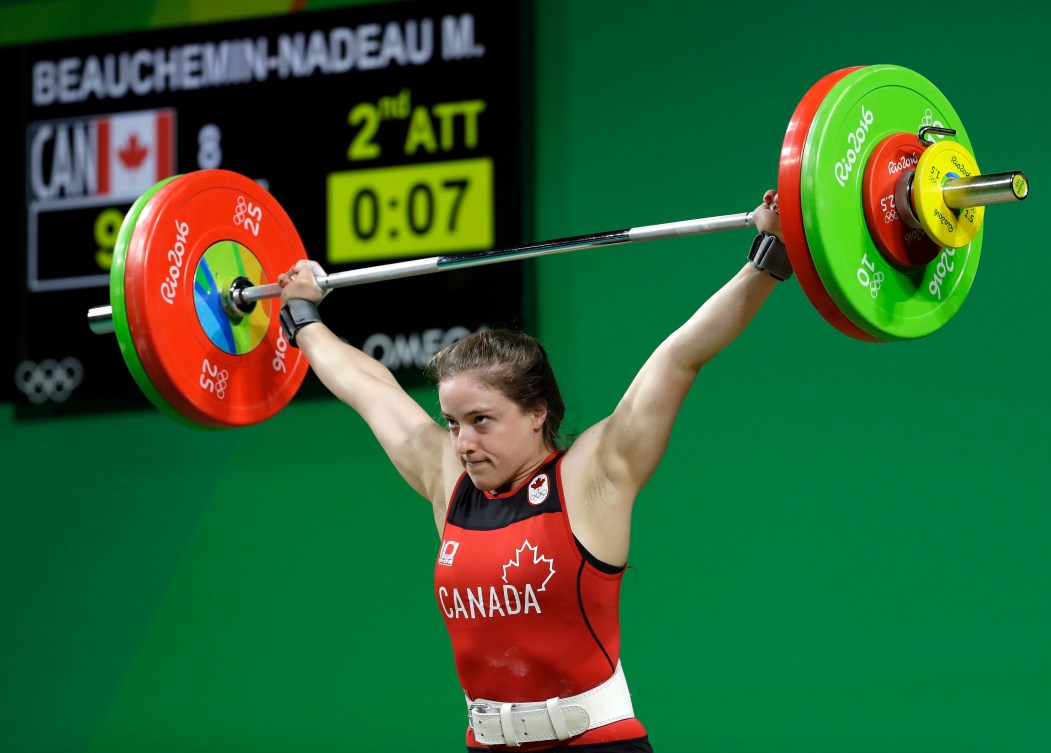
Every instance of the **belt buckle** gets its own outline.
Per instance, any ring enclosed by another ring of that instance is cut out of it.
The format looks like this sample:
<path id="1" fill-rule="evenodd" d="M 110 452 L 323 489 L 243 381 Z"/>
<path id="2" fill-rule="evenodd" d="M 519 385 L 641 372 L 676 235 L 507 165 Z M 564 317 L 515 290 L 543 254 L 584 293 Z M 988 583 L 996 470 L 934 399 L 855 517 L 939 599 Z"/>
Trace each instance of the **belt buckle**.
<path id="1" fill-rule="evenodd" d="M 473 730 L 474 712 L 485 713 L 490 708 L 489 704 L 476 702 L 472 702 L 468 707 L 468 719 Z"/>
<path id="2" fill-rule="evenodd" d="M 471 702 L 468 707 L 468 724 L 475 736 L 476 740 L 480 738 L 489 739 L 489 737 L 481 727 L 482 716 L 488 714 L 492 714 L 494 708 L 491 704 L 478 702 Z M 502 734 L 499 742 L 503 742 Z M 485 744 L 497 744 L 495 743 L 482 743 Z"/>

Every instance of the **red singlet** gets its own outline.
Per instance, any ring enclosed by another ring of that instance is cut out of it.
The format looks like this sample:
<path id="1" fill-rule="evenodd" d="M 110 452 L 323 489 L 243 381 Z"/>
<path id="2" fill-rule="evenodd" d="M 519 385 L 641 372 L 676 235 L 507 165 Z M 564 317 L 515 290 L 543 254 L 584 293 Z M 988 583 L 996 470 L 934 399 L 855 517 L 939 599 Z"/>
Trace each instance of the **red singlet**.
<path id="1" fill-rule="evenodd" d="M 559 476 L 562 453 L 553 453 L 526 482 L 512 491 L 497 495 L 477 489 L 464 473 L 452 495 L 435 570 L 435 594 L 450 636 L 458 676 L 466 696 L 506 702 L 529 702 L 576 695 L 601 684 L 613 674 L 620 654 L 619 593 L 624 568 L 609 567 L 585 552 L 573 535 L 562 503 L 563 493 Z M 516 750 L 637 739 L 647 734 L 639 720 L 629 719 L 590 730 L 568 742 L 531 743 Z M 478 745 L 468 727 L 467 746 Z"/>

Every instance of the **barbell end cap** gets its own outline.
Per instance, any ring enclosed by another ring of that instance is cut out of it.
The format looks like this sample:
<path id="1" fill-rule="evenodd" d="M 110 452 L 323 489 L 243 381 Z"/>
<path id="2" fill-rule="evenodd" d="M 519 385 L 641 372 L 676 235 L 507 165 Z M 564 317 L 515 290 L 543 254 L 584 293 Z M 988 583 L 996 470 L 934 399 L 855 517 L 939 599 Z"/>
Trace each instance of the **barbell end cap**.
<path id="1" fill-rule="evenodd" d="M 112 310 L 112 306 L 100 306 L 89 309 L 88 314 L 88 324 L 94 334 L 113 334 L 115 330 L 113 322 Z"/>
<path id="2" fill-rule="evenodd" d="M 1025 174 L 1020 171 L 1016 171 L 1013 176 L 1012 181 L 1012 190 L 1015 196 L 1019 200 L 1023 200 L 1028 196 L 1029 188 L 1028 180 Z"/>

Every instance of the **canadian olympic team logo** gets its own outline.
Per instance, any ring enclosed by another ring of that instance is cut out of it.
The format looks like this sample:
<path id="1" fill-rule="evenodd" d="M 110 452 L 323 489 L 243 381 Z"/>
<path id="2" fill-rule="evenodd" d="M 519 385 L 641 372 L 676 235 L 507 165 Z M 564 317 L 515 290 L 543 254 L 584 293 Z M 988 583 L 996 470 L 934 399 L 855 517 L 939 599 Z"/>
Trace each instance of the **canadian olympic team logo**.
<path id="1" fill-rule="evenodd" d="M 531 505 L 537 506 L 541 504 L 548 498 L 550 491 L 550 483 L 547 473 L 536 476 L 529 484 L 528 491 L 528 500 Z"/>

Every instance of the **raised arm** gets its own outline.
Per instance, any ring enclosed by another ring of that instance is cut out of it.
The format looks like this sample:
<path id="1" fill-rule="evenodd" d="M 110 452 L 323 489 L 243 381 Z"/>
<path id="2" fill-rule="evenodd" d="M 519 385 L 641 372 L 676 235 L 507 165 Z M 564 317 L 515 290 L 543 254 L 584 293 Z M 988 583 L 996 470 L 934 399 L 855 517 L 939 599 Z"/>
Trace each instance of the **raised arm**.
<path id="1" fill-rule="evenodd" d="M 564 462 L 565 476 L 574 489 L 566 494 L 570 499 L 587 500 L 586 504 L 573 504 L 570 511 L 574 532 L 591 553 L 611 564 L 623 564 L 627 556 L 631 509 L 637 494 L 655 471 L 667 447 L 676 417 L 701 368 L 732 341 L 746 328 L 779 280 L 749 262 L 660 344 L 643 365 L 611 415 L 581 434 L 571 447 Z M 757 229 L 782 241 L 775 192 L 768 191 L 754 213 Z M 770 267 L 783 252 L 783 246 L 771 251 Z"/>
<path id="2" fill-rule="evenodd" d="M 340 339 L 321 321 L 303 325 L 295 334 L 295 345 L 299 347 L 322 382 L 335 396 L 352 408 L 363 418 L 400 474 L 413 489 L 431 502 L 439 532 L 444 521 L 445 507 L 453 481 L 461 469 L 455 458 L 446 432 L 400 385 L 388 368 L 378 361 Z M 283 304 L 298 300 L 305 300 L 317 305 L 324 296 L 314 278 L 324 272 L 314 261 L 300 261 L 288 272 L 280 276 Z"/>

